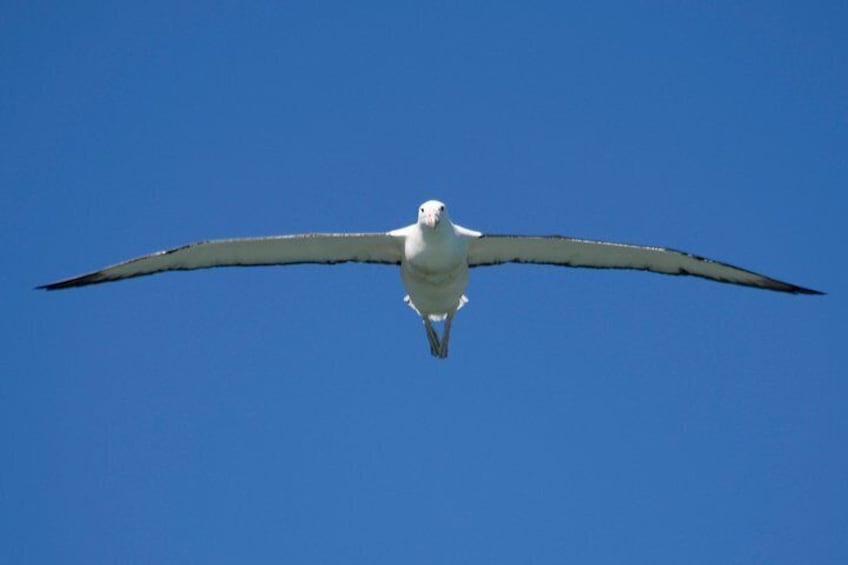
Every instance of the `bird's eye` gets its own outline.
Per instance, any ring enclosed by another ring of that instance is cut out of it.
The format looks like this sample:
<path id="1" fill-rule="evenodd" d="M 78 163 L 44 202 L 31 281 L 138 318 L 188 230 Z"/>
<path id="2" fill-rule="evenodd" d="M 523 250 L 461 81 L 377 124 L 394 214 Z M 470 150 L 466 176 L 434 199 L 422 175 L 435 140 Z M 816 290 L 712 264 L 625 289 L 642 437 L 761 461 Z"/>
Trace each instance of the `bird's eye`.
<path id="1" fill-rule="evenodd" d="M 424 208 L 422 207 L 420 210 L 420 212 L 424 213 L 422 212 L 424 212 Z"/>
<path id="2" fill-rule="evenodd" d="M 441 211 L 439 212 L 443 212 L 445 208 L 445 207 L 446 206 L 442 205 L 439 210 Z"/>

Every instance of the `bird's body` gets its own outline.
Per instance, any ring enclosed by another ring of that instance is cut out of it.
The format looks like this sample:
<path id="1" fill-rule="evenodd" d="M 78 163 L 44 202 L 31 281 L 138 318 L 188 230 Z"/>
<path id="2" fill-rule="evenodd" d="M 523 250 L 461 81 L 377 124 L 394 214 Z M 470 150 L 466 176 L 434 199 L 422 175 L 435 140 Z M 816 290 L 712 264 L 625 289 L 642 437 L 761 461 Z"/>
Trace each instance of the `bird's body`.
<path id="1" fill-rule="evenodd" d="M 97 271 L 38 287 L 53 290 L 95 284 L 174 270 L 189 270 L 223 266 L 285 265 L 304 263 L 334 264 L 348 261 L 399 265 L 403 284 L 408 294 L 404 301 L 422 317 L 432 355 L 446 358 L 453 315 L 468 301 L 464 294 L 468 284 L 470 268 L 496 265 L 509 262 L 546 264 L 560 266 L 644 270 L 673 275 L 692 275 L 717 281 L 796 294 L 822 294 L 821 292 L 790 284 L 727 264 L 665 248 L 576 239 L 562 236 L 491 236 L 451 223 L 444 203 L 432 200 L 420 205 L 417 223 L 387 233 L 349 234 L 311 234 L 208 241 L 191 244 L 134 259 Z M 444 320 L 445 324 L 443 337 L 438 336 L 431 323 Z"/>
<path id="2" fill-rule="evenodd" d="M 418 222 L 389 234 L 403 239 L 403 256 L 401 266 L 401 277 L 411 303 L 421 315 L 437 319 L 456 312 L 464 302 L 463 295 L 468 283 L 469 268 L 467 258 L 470 238 L 481 235 L 441 219 L 431 227 Z"/>
<path id="3" fill-rule="evenodd" d="M 462 305 L 465 290 L 468 284 L 469 276 L 469 268 L 465 262 L 445 262 L 443 267 L 432 268 L 427 266 L 421 267 L 414 259 L 404 261 L 401 266 L 401 277 L 410 302 L 418 313 L 435 321 L 441 319 L 446 315 L 455 313 Z M 446 249 L 447 254 L 454 250 Z"/>
<path id="4" fill-rule="evenodd" d="M 464 294 L 469 277 L 468 251 L 470 240 L 481 235 L 450 222 L 443 204 L 434 200 L 423 204 L 419 210 L 419 222 L 389 233 L 403 239 L 403 253 L 401 265 L 401 277 L 407 293 L 405 301 L 422 317 L 432 355 L 442 358 L 447 357 L 451 323 L 454 315 L 467 301 Z M 431 322 L 445 320 L 444 336 L 439 338 Z"/>

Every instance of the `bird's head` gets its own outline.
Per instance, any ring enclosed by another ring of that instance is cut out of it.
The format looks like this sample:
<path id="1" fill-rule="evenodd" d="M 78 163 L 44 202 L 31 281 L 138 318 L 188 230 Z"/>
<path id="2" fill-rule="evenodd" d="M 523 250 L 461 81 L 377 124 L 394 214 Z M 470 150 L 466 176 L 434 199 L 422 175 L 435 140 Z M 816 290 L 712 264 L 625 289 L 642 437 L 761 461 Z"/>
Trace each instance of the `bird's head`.
<path id="1" fill-rule="evenodd" d="M 448 214 L 445 204 L 436 200 L 431 200 L 419 205 L 418 224 L 427 229 L 433 230 L 437 229 L 441 222 L 448 220 Z"/>

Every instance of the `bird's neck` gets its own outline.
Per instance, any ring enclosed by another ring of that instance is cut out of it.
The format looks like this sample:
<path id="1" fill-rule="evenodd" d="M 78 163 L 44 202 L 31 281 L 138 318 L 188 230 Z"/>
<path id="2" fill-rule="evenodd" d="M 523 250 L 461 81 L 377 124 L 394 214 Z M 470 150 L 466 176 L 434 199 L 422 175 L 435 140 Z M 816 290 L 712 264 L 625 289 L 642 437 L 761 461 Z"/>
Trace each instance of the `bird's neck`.
<path id="1" fill-rule="evenodd" d="M 455 234 L 453 226 L 450 222 L 443 222 L 432 229 L 419 225 L 420 232 L 422 237 L 425 241 L 430 241 L 434 242 L 441 241 L 452 238 Z"/>

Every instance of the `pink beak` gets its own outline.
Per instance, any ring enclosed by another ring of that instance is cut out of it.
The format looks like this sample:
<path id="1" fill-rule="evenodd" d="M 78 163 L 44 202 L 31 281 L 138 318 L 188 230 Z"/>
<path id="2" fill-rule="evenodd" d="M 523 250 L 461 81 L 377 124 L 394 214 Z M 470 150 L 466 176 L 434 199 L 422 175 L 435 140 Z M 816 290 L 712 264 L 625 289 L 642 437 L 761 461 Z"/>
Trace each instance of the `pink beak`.
<path id="1" fill-rule="evenodd" d="M 435 229 L 438 224 L 440 220 L 436 214 L 427 214 L 424 219 L 424 223 L 427 227 L 431 229 Z"/>

